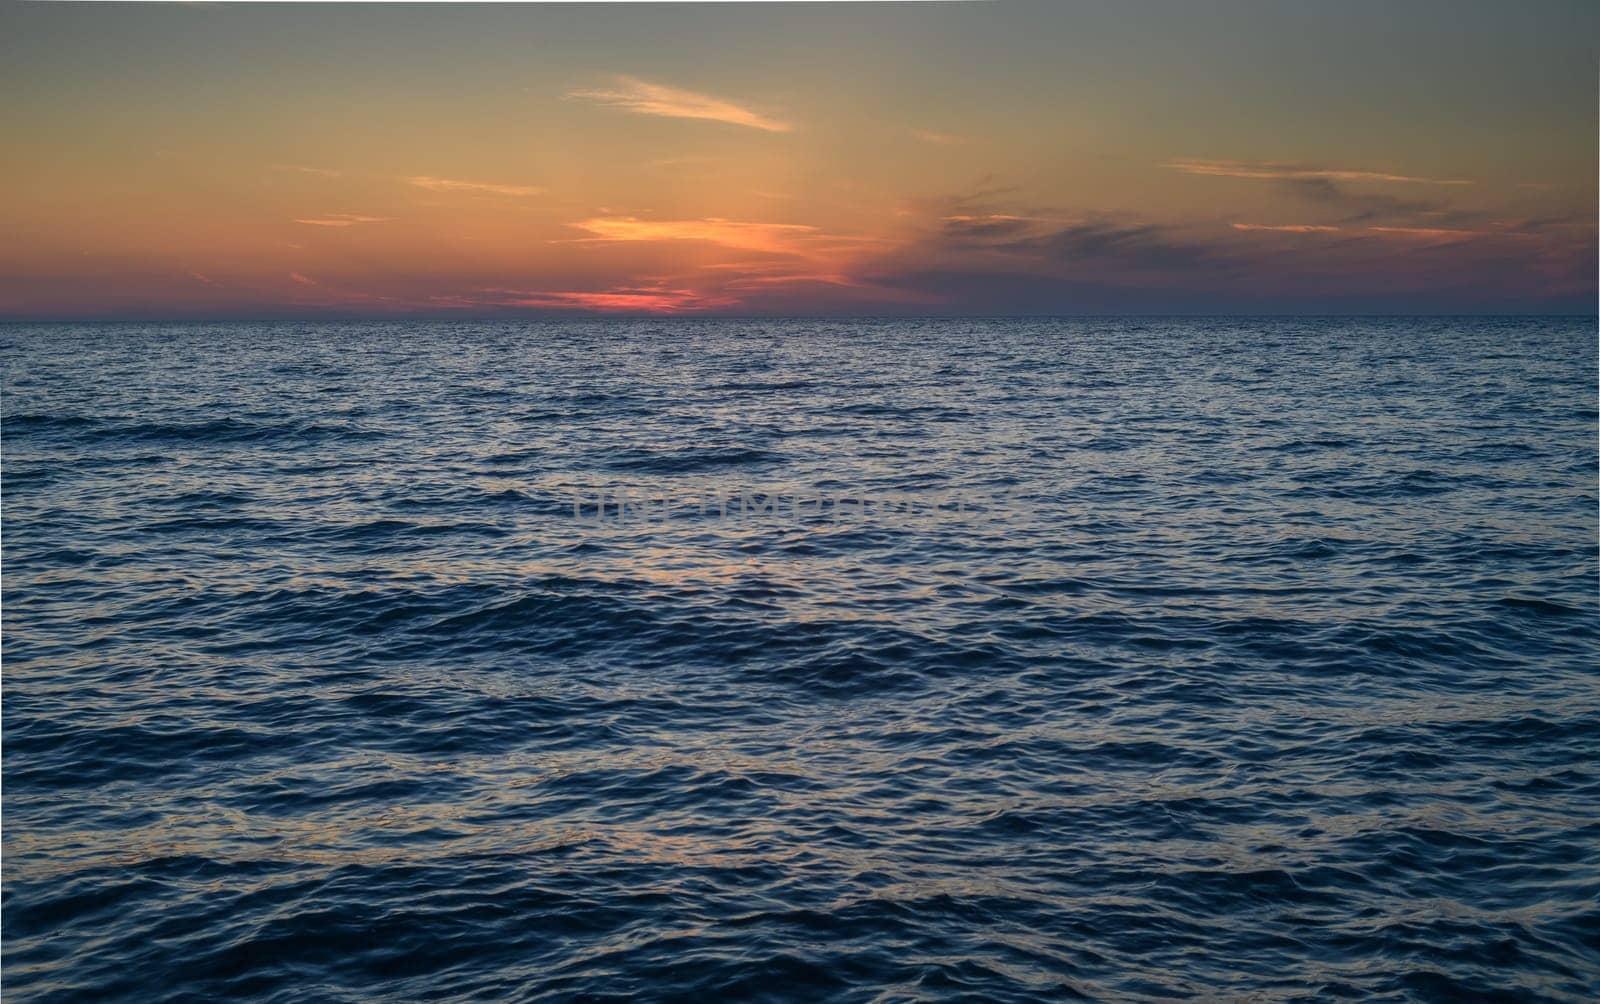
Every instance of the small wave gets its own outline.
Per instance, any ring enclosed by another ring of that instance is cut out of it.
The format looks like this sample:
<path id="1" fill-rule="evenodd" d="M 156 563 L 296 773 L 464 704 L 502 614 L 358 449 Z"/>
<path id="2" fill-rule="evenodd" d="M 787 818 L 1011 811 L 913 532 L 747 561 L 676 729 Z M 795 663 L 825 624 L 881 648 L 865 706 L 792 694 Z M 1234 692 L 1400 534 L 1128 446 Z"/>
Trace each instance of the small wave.
<path id="1" fill-rule="evenodd" d="M 604 469 L 624 473 L 685 474 L 732 468 L 772 466 L 783 462 L 784 458 L 779 454 L 766 450 L 736 447 L 705 447 L 668 450 L 627 449 L 611 451 L 600 466 Z"/>

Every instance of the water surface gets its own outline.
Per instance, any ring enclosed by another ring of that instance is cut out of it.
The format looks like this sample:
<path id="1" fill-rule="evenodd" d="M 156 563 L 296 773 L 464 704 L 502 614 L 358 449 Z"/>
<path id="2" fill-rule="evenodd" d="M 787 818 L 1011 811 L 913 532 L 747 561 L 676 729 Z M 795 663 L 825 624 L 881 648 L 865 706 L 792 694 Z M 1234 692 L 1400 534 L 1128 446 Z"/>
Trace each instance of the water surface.
<path id="1" fill-rule="evenodd" d="M 883 1001 L 1184 998 L 1585 1001 L 1600 995 L 1600 601 L 1596 601 L 1596 335 L 1589 319 L 1132 320 L 767 322 L 763 321 L 4 326 L 4 989 L 8 999 L 795 999 Z M 590 527 L 572 519 L 572 492 L 631 489 L 660 498 L 785 485 L 843 494 L 1007 491 L 1031 504 L 1032 519 L 672 519 Z"/>

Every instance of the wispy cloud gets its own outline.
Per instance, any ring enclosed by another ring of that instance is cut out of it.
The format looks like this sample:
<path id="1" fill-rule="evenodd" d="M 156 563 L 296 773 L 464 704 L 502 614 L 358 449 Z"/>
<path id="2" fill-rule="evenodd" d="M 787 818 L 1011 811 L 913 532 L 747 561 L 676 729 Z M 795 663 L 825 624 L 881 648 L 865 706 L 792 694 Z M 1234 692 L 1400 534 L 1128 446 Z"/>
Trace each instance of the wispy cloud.
<path id="1" fill-rule="evenodd" d="M 904 200 L 896 209 L 896 215 L 910 217 L 930 215 L 946 218 L 978 216 L 996 213 L 1018 193 L 1016 186 L 997 184 L 991 176 L 986 176 L 965 190 L 954 194 L 917 197 Z"/>
<path id="2" fill-rule="evenodd" d="M 655 167 L 675 167 L 710 164 L 715 162 L 713 157 L 705 155 L 682 155 L 653 159 L 645 162 L 646 166 Z"/>
<path id="3" fill-rule="evenodd" d="M 1378 171 L 1338 168 L 1279 162 L 1261 162 L 1179 158 L 1161 165 L 1167 168 L 1194 175 L 1255 179 L 1297 180 L 1302 179 L 1323 179 L 1331 181 L 1370 181 L 1458 186 L 1471 184 L 1469 180 L 1431 178 Z"/>
<path id="4" fill-rule="evenodd" d="M 542 292 L 542 299 L 523 302 L 520 306 L 552 306 L 601 311 L 693 312 L 719 309 L 756 300 L 784 299 L 786 310 L 799 310 L 807 290 L 828 289 L 832 295 L 860 295 L 861 285 L 852 275 L 856 265 L 896 243 L 892 238 L 831 233 L 811 225 L 716 218 L 656 220 L 625 216 L 598 216 L 568 224 L 586 235 L 573 242 L 598 245 L 698 243 L 706 246 L 689 253 L 672 247 L 659 247 L 652 252 L 667 267 L 661 274 L 633 275 L 629 285 L 592 292 Z M 904 298 L 889 290 L 886 295 Z"/>
<path id="5" fill-rule="evenodd" d="M 945 241 L 952 244 L 984 244 L 998 240 L 1017 238 L 1037 229 L 1040 221 L 1028 216 L 1004 213 L 963 213 L 943 216 L 940 221 L 940 234 Z"/>
<path id="6" fill-rule="evenodd" d="M 1273 309 L 1313 303 L 1335 309 L 1390 309 L 1395 305 L 1444 302 L 1465 295 L 1490 303 L 1504 298 L 1570 296 L 1593 290 L 1594 226 L 1589 219 L 1487 217 L 1481 209 L 1400 197 L 1372 186 L 1320 177 L 1292 177 L 1263 182 L 1309 201 L 1302 209 L 1241 219 L 1142 220 L 1111 212 L 1027 204 L 1024 194 L 994 188 L 987 180 L 974 191 L 906 203 L 907 241 L 883 254 L 847 263 L 847 273 L 865 297 L 889 288 L 952 312 L 1113 312 L 1134 304 L 1138 310 L 1181 313 L 1249 303 Z M 745 282 L 734 289 L 750 289 L 744 304 L 774 302 L 781 292 Z M 837 302 L 843 294 L 805 286 L 808 295 Z"/>
<path id="7" fill-rule="evenodd" d="M 1221 262 L 1217 249 L 1173 226 L 1123 218 L 1115 214 L 1073 213 L 1055 209 L 1016 209 L 1008 212 L 987 199 L 955 198 L 946 204 L 961 211 L 940 213 L 923 245 L 924 252 L 956 255 L 972 264 L 987 259 L 992 266 L 996 255 L 1009 261 L 1008 267 L 1022 266 L 1048 270 L 1066 266 L 1081 275 L 1097 272 L 1133 273 L 1199 267 L 1211 268 Z"/>
<path id="8" fill-rule="evenodd" d="M 323 217 L 315 218 L 298 218 L 293 221 L 300 224 L 315 226 L 339 228 L 365 224 L 388 222 L 392 218 L 367 216 L 352 214 L 329 214 Z"/>
<path id="9" fill-rule="evenodd" d="M 1443 228 L 1384 226 L 1370 226 L 1366 230 L 1388 236 L 1417 239 L 1455 241 L 1485 236 L 1523 236 L 1516 234 L 1499 234 L 1483 231 Z"/>
<path id="10" fill-rule="evenodd" d="M 767 116 L 728 100 L 650 82 L 629 76 L 616 76 L 610 88 L 575 88 L 567 92 L 567 98 L 588 100 L 639 114 L 675 118 L 710 120 L 772 132 L 787 132 L 793 130 L 791 124 Z"/>
<path id="11" fill-rule="evenodd" d="M 1091 265 L 1095 268 L 1113 270 L 1124 275 L 1146 271 L 1191 270 L 1211 267 L 1220 263 L 1215 248 L 1184 238 L 1172 228 L 1156 224 L 1097 219 L 1072 224 L 1045 234 L 1027 237 L 997 246 L 1001 250 L 1033 256 L 1042 261 L 1060 264 Z"/>
<path id="12" fill-rule="evenodd" d="M 273 171 L 298 173 L 330 178 L 342 176 L 343 172 L 339 170 L 299 165 L 271 165 Z"/>
<path id="13" fill-rule="evenodd" d="M 1302 224 L 1272 225 L 1235 222 L 1231 224 L 1232 229 L 1243 231 L 1257 231 L 1295 233 L 1307 233 L 1336 232 L 1340 230 L 1339 226 Z"/>
<path id="14" fill-rule="evenodd" d="M 968 138 L 960 135 L 921 129 L 913 129 L 909 131 L 912 136 L 922 141 L 938 145 L 959 145 L 968 142 Z"/>
<path id="15" fill-rule="evenodd" d="M 817 228 L 805 225 L 735 221 L 717 218 L 667 221 L 642 220 L 631 217 L 600 217 L 577 222 L 573 226 L 592 235 L 595 241 L 668 241 L 683 240 L 704 241 L 735 249 L 785 254 L 802 253 L 802 242 L 818 233 Z"/>
<path id="16" fill-rule="evenodd" d="M 517 197 L 524 197 L 542 194 L 545 190 L 541 187 L 455 180 L 428 176 L 414 176 L 404 179 L 413 186 L 437 192 L 474 192 Z"/>
<path id="17" fill-rule="evenodd" d="M 315 287 L 320 285 L 317 281 L 299 272 L 289 272 L 288 277 L 296 283 L 301 285 Z"/>
<path id="18" fill-rule="evenodd" d="M 656 286 L 619 286 L 597 291 L 486 289 L 459 298 L 450 306 L 477 307 L 483 306 L 567 310 L 589 312 L 635 314 L 668 314 L 706 310 L 735 303 L 732 298 L 704 295 L 691 289 Z"/>
<path id="19" fill-rule="evenodd" d="M 1381 221 L 1402 221 L 1419 216 L 1437 217 L 1452 214 L 1448 202 L 1428 199 L 1401 198 L 1385 192 L 1351 190 L 1348 186 L 1327 178 L 1311 177 L 1283 179 L 1275 182 L 1289 193 L 1339 215 L 1335 222 L 1345 224 Z"/>

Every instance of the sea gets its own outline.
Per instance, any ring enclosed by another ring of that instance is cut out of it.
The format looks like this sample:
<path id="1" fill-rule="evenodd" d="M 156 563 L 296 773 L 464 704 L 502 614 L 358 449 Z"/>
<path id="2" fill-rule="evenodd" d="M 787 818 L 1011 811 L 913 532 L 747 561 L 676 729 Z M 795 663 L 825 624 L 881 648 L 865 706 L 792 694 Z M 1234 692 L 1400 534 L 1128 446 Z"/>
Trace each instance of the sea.
<path id="1" fill-rule="evenodd" d="M 3 992 L 7 1001 L 1179 1001 L 1566 1001 L 1600 1000 L 1600 562 L 1597 546 L 1597 343 L 1595 318 L 1260 318 L 783 320 L 665 319 L 0 325 L 3 656 Z"/>

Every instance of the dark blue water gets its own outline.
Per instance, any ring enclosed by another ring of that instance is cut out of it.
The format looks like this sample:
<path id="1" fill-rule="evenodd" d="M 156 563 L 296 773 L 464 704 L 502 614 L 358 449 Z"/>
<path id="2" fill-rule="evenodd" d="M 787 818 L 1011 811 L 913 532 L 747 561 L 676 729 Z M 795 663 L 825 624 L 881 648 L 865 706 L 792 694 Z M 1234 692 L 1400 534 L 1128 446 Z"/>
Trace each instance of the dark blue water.
<path id="1" fill-rule="evenodd" d="M 1260 320 L 1256 321 L 631 322 L 4 327 L 4 989 L 7 999 L 409 1000 L 450 998 L 914 1001 L 1179 998 L 1591 1001 L 1600 990 L 1600 603 L 1597 599 L 1596 337 L 1591 320 Z M 1032 506 L 1028 519 L 976 509 L 962 518 L 728 519 L 686 510 L 655 521 L 583 523 L 572 517 L 573 492 L 630 489 L 662 499 L 783 485 L 849 495 L 1007 492 Z"/>

